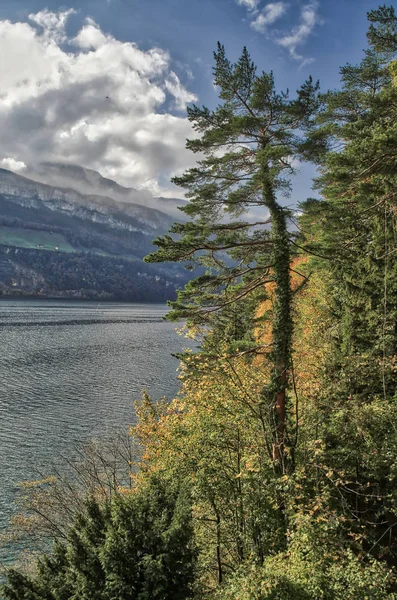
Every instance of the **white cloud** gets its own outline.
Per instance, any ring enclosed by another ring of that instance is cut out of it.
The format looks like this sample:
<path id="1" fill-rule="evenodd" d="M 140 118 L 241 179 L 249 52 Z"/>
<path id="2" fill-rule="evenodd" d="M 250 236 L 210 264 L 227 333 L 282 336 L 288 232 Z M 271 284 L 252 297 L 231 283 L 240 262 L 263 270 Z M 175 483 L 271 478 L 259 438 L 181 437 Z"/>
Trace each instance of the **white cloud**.
<path id="1" fill-rule="evenodd" d="M 103 32 L 92 19 L 86 19 L 74 39 L 66 39 L 66 27 L 71 11 L 52 13 L 46 10 L 29 17 L 30 23 L 15 23 L 0 20 L 0 53 L 8 59 L 0 64 L 2 87 L 0 91 L 0 162 L 4 165 L 32 164 L 36 162 L 68 162 L 95 169 L 125 185 L 147 189 L 166 196 L 176 192 L 168 182 L 173 174 L 191 165 L 196 159 L 185 148 L 185 139 L 193 135 L 191 126 L 184 115 L 173 114 L 172 106 L 185 111 L 186 104 L 196 97 L 185 88 L 173 69 L 169 53 L 157 47 L 143 52 L 135 43 L 122 42 Z"/>
<path id="2" fill-rule="evenodd" d="M 43 37 L 59 42 L 64 42 L 67 38 L 65 31 L 67 21 L 70 15 L 78 13 L 75 9 L 70 9 L 56 13 L 52 12 L 47 9 L 45 9 L 37 13 L 29 15 L 29 20 L 43 29 Z"/>
<path id="3" fill-rule="evenodd" d="M 191 93 L 185 88 L 182 85 L 177 75 L 172 71 L 171 72 L 165 82 L 165 86 L 168 91 L 175 99 L 175 105 L 178 110 L 186 111 L 187 104 L 193 102 L 197 100 L 196 94 Z"/>
<path id="4" fill-rule="evenodd" d="M 237 0 L 237 4 L 238 4 L 245 7 L 250 11 L 254 11 L 256 10 L 259 3 L 259 0 Z"/>
<path id="5" fill-rule="evenodd" d="M 15 172 L 21 171 L 25 169 L 26 169 L 26 164 L 21 161 L 15 160 L 15 158 L 9 157 L 4 157 L 0 162 L 1 167 L 5 169 L 11 170 Z"/>
<path id="6" fill-rule="evenodd" d="M 272 24 L 280 18 L 285 14 L 287 8 L 287 4 L 283 2 L 268 3 L 263 9 L 257 16 L 250 24 L 252 28 L 259 32 L 264 33 L 267 27 Z"/>
<path id="7" fill-rule="evenodd" d="M 105 44 L 108 39 L 93 19 L 87 17 L 85 26 L 81 29 L 77 35 L 73 40 L 74 44 L 83 49 L 96 49 Z"/>
<path id="8" fill-rule="evenodd" d="M 321 23 L 318 13 L 318 2 L 313 2 L 303 6 L 301 12 L 301 20 L 300 24 L 293 28 L 290 33 L 282 36 L 276 40 L 278 44 L 288 50 L 291 57 L 295 60 L 300 61 L 302 66 L 313 61 L 311 58 L 305 58 L 297 52 L 297 47 L 303 45 L 313 31 L 316 25 Z"/>
<path id="9" fill-rule="evenodd" d="M 265 34 L 278 45 L 286 49 L 292 59 L 300 62 L 300 68 L 307 64 L 311 63 L 314 59 L 310 58 L 306 58 L 297 51 L 298 47 L 304 44 L 317 25 L 323 23 L 318 14 L 318 0 L 313 0 L 302 7 L 300 13 L 300 23 L 296 26 L 288 33 L 281 33 L 274 30 L 270 32 L 270 26 L 286 14 L 289 4 L 283 1 L 270 2 L 259 11 L 260 0 L 236 0 L 238 4 L 246 7 L 248 12 L 248 19 L 251 28 L 260 33 Z"/>

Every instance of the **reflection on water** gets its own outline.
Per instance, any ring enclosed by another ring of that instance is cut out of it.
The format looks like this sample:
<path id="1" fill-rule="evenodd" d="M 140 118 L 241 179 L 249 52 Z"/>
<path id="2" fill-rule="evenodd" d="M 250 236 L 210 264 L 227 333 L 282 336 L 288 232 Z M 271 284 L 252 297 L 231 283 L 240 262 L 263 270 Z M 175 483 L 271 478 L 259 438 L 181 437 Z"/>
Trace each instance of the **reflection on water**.
<path id="1" fill-rule="evenodd" d="M 179 351 L 184 341 L 175 334 L 174 325 L 163 321 L 166 307 L 157 305 L 105 304 L 52 301 L 0 301 L 0 367 L 2 390 L 0 399 L 0 528 L 5 526 L 12 513 L 12 505 L 17 482 L 35 477 L 35 469 L 46 473 L 55 457 L 69 455 L 88 438 L 105 434 L 116 426 L 133 422 L 133 403 L 145 387 L 153 397 L 175 394 L 178 386 L 176 371 L 178 364 L 171 354 Z"/>

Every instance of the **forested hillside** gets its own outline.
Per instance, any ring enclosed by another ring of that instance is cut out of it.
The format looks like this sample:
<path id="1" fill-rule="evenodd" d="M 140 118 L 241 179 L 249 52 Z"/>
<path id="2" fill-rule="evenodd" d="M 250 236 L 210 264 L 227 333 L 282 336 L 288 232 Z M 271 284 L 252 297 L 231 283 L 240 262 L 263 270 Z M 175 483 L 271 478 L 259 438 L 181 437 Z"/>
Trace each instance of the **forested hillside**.
<path id="1" fill-rule="evenodd" d="M 156 234 L 166 231 L 172 220 L 170 216 L 157 210 L 129 202 L 118 202 L 109 197 L 98 195 L 85 195 L 73 189 L 39 183 L 0 168 L 0 293 L 3 297 L 18 296 L 86 298 L 100 298 L 116 300 L 161 302 L 175 298 L 175 288 L 187 281 L 186 272 L 174 265 L 164 265 L 159 268 L 145 265 L 142 258 L 153 249 L 152 240 Z"/>
<path id="2" fill-rule="evenodd" d="M 85 471 L 78 497 L 67 518 L 62 507 L 62 482 L 51 482 L 35 493 L 31 508 L 37 533 L 50 533 L 56 541 L 54 553 L 41 559 L 35 574 L 12 570 L 3 593 L 8 600 L 114 599 L 145 600 L 201 598 L 229 600 L 397 599 L 397 212 L 396 195 L 397 171 L 397 17 L 393 8 L 384 6 L 369 13 L 368 47 L 360 64 L 341 67 L 341 89 L 320 93 L 318 84 L 309 78 L 295 94 L 279 92 L 272 73 L 259 73 L 245 48 L 236 64 L 229 61 L 222 45 L 215 52 L 214 81 L 219 90 L 220 105 L 214 110 L 194 105 L 187 115 L 199 136 L 186 143 L 200 157 L 196 166 L 174 181 L 185 189 L 189 202 L 183 209 L 190 220 L 174 225 L 169 234 L 156 238 L 157 251 L 146 258 L 149 263 L 176 262 L 199 268 L 199 276 L 188 283 L 171 305 L 170 320 L 186 319 L 186 334 L 198 342 L 198 348 L 181 356 L 181 394 L 171 401 L 154 402 L 145 395 L 137 405 L 138 424 L 131 431 L 137 457 L 120 459 L 131 477 L 112 478 L 103 466 Z M 294 165 L 307 160 L 319 166 L 315 186 L 319 196 L 291 209 L 284 206 L 282 192 L 290 191 L 290 206 L 294 201 Z"/>

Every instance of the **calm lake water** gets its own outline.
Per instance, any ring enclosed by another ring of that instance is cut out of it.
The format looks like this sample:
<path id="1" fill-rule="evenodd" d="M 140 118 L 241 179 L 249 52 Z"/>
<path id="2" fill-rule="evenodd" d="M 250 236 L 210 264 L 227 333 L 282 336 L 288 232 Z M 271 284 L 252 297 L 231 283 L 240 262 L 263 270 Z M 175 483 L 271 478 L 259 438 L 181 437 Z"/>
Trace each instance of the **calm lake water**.
<path id="1" fill-rule="evenodd" d="M 1 384 L 0 409 L 0 529 L 5 527 L 11 517 L 18 482 L 36 478 L 37 470 L 45 473 L 51 470 L 51 465 L 58 457 L 72 455 L 74 448 L 82 446 L 87 439 L 104 435 L 120 425 L 126 428 L 134 421 L 133 403 L 145 388 L 153 397 L 172 396 L 178 389 L 177 373 L 178 361 L 170 355 L 181 350 L 186 341 L 175 333 L 175 325 L 162 320 L 167 308 L 161 305 L 115 304 L 51 301 L 0 301 L 0 362 Z"/>

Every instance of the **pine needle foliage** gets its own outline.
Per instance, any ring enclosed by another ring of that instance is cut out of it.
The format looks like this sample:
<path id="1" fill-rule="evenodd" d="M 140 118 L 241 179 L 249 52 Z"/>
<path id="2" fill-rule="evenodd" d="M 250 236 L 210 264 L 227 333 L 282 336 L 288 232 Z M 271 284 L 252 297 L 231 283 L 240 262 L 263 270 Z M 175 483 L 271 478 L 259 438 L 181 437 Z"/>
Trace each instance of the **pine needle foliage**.
<path id="1" fill-rule="evenodd" d="M 200 156 L 195 166 L 173 181 L 185 189 L 189 203 L 182 209 L 191 218 L 188 222 L 174 225 L 170 234 L 154 240 L 159 250 L 146 258 L 147 262 L 180 261 L 206 268 L 205 274 L 194 279 L 180 292 L 169 317 L 172 321 L 186 318 L 191 325 L 212 323 L 215 316 L 231 306 L 263 295 L 266 284 L 273 284 L 275 288 L 272 326 L 273 334 L 272 362 L 273 372 L 267 395 L 274 407 L 275 424 L 275 460 L 283 467 L 283 449 L 285 433 L 286 391 L 290 366 L 292 333 L 290 268 L 291 258 L 291 235 L 287 227 L 289 212 L 279 201 L 280 194 L 289 191 L 296 159 L 305 153 L 304 132 L 311 127 L 318 103 L 319 84 L 307 79 L 292 99 L 288 91 L 278 93 L 272 72 L 259 74 L 245 47 L 237 63 L 231 63 L 220 43 L 215 52 L 214 82 L 218 89 L 221 102 L 215 110 L 196 106 L 188 109 L 188 116 L 198 137 L 187 141 L 187 148 Z"/>

